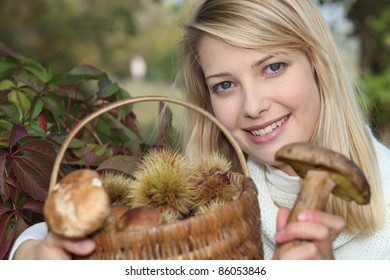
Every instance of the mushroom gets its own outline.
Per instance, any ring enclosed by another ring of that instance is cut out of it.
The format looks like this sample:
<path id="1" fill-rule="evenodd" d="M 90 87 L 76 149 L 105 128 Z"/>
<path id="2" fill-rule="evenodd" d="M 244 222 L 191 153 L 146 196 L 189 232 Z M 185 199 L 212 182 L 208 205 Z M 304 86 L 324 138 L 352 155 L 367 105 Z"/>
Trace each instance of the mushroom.
<path id="1" fill-rule="evenodd" d="M 296 221 L 298 213 L 304 210 L 317 210 L 324 211 L 329 197 L 330 193 L 344 200 L 350 201 L 354 201 L 358 204 L 368 204 L 370 199 L 370 187 L 364 174 L 354 162 L 343 155 L 332 150 L 307 143 L 292 143 L 281 148 L 275 155 L 275 160 L 289 164 L 302 179 L 301 188 L 296 201 L 292 209 L 287 224 Z M 299 245 L 300 241 L 293 241 L 283 244 L 280 249 L 281 253 Z"/>
<path id="2" fill-rule="evenodd" d="M 158 211 L 146 206 L 135 207 L 130 209 L 123 214 L 119 219 L 117 223 L 117 230 L 120 231 L 133 230 L 140 229 L 144 229 L 161 225 L 164 223 L 161 215 Z"/>
<path id="3" fill-rule="evenodd" d="M 117 232 L 118 230 L 118 222 L 121 218 L 129 209 L 128 207 L 122 205 L 118 205 L 112 204 L 110 213 L 103 226 L 101 229 L 102 232 Z"/>
<path id="4" fill-rule="evenodd" d="M 44 216 L 49 230 L 61 236 L 69 238 L 78 238 L 85 237 L 100 228 L 104 223 L 110 213 L 110 200 L 108 195 L 103 188 L 102 182 L 99 175 L 96 171 L 84 169 L 80 169 L 72 172 L 66 175 L 50 192 L 44 206 Z"/>

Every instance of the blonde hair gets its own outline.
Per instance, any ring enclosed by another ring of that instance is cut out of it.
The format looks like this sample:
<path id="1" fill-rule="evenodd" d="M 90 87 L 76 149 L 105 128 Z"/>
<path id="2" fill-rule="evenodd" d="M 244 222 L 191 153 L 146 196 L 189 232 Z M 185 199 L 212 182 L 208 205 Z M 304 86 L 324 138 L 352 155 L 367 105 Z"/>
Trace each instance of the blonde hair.
<path id="1" fill-rule="evenodd" d="M 199 61 L 198 49 L 201 40 L 205 35 L 217 37 L 234 46 L 268 52 L 277 49 L 298 49 L 307 55 L 315 71 L 315 78 L 319 88 L 321 103 L 320 115 L 316 130 L 311 141 L 339 152 L 351 158 L 364 172 L 371 186 L 372 192 L 370 205 L 360 206 L 332 196 L 328 204 L 328 211 L 346 218 L 346 231 L 356 234 L 366 234 L 374 232 L 383 222 L 383 196 L 377 160 L 370 132 L 356 95 L 357 91 L 340 58 L 332 36 L 315 3 L 311 0 L 207 0 L 201 4 L 190 23 L 185 26 L 185 33 L 182 43 L 182 75 L 187 100 L 213 113 L 209 93 Z M 200 153 L 211 153 L 217 149 L 236 163 L 236 156 L 226 139 L 215 126 L 197 114 L 188 112 L 183 134 L 189 156 L 195 156 Z M 239 170 L 240 166 L 234 165 L 235 169 Z"/>

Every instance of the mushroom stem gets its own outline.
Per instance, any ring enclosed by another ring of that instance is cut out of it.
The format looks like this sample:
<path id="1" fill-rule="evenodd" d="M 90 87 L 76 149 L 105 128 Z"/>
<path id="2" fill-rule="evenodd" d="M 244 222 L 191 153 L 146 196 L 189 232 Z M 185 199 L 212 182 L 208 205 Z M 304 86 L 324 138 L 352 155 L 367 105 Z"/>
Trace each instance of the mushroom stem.
<path id="1" fill-rule="evenodd" d="M 333 190 L 336 185 L 330 177 L 330 173 L 326 171 L 314 170 L 309 170 L 306 175 L 301 184 L 301 189 L 295 202 L 294 206 L 291 211 L 290 215 L 288 219 L 287 224 L 297 221 L 297 217 L 300 212 L 304 210 L 317 210 L 324 211 L 330 194 Z M 296 247 L 304 241 L 295 240 L 282 244 L 280 248 L 280 255 L 287 251 L 295 247 Z"/>

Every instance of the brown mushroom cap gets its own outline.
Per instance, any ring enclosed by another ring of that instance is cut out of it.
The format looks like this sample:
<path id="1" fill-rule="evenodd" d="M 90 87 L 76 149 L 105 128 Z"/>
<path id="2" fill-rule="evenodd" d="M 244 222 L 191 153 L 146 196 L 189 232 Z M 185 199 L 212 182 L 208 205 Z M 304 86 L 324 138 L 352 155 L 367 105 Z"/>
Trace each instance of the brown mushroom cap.
<path id="1" fill-rule="evenodd" d="M 64 237 L 73 238 L 85 237 L 102 226 L 110 213 L 110 200 L 108 195 L 103 188 L 102 182 L 98 173 L 92 170 L 82 169 L 71 172 L 62 179 L 49 194 L 44 206 L 44 216 L 48 226 L 49 230 Z"/>
<path id="2" fill-rule="evenodd" d="M 352 161 L 341 154 L 326 148 L 320 147 L 316 145 L 308 143 L 293 143 L 283 147 L 276 152 L 275 159 L 278 161 L 284 162 L 290 165 L 301 178 L 304 178 L 309 170 L 321 170 L 329 172 L 330 177 L 336 185 L 332 192 L 336 196 L 348 201 L 353 200 L 358 204 L 367 204 L 370 199 L 370 188 L 365 176 L 358 166 Z"/>
<path id="3" fill-rule="evenodd" d="M 130 209 L 119 218 L 117 225 L 119 231 L 132 230 L 140 229 L 144 229 L 158 226 L 163 224 L 163 219 L 161 214 L 156 210 L 146 206 L 133 207 L 135 208 Z"/>

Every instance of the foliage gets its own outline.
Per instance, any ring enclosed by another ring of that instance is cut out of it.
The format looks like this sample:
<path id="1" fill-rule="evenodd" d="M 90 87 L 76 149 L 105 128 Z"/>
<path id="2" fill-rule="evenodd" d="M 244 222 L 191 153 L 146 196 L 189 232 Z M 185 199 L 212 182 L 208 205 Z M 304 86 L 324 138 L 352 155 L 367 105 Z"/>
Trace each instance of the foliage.
<path id="1" fill-rule="evenodd" d="M 78 66 L 63 74 L 54 73 L 35 61 L 23 57 L 0 42 L 0 259 L 5 258 L 15 238 L 28 226 L 43 220 L 42 207 L 47 195 L 52 168 L 58 149 L 64 138 L 81 119 L 106 105 L 129 96 L 116 82 L 112 82 L 106 73 L 90 65 Z M 59 172 L 59 178 L 70 171 L 82 167 L 117 170 L 122 172 L 131 173 L 135 161 L 156 144 L 146 143 L 142 138 L 132 106 L 123 106 L 106 113 L 84 126 L 68 147 Z M 173 130 L 170 119 L 169 109 L 161 112 L 161 120 L 165 123 L 160 128 L 159 145 L 167 145 Z"/>
<path id="2" fill-rule="evenodd" d="M 75 65 L 84 64 L 91 64 L 103 69 L 109 69 L 109 75 L 121 78 L 129 78 L 129 65 L 131 58 L 137 55 L 142 55 L 147 58 L 148 68 L 152 73 L 148 78 L 171 79 L 174 70 L 171 66 L 174 57 L 161 71 L 158 64 L 154 64 L 155 58 L 166 57 L 176 52 L 175 46 L 181 35 L 178 23 L 181 16 L 181 10 L 174 5 L 162 4 L 170 2 L 165 0 L 133 0 L 129 1 L 115 0 L 108 1 L 102 0 L 85 1 L 63 0 L 59 1 L 43 0 L 28 1 L 20 0 L 2 0 L 2 7 L 0 11 L 0 40 L 43 63 L 49 65 L 58 72 L 66 71 Z M 190 1 L 181 1 L 188 6 Z"/>
<path id="3" fill-rule="evenodd" d="M 372 120 L 373 124 L 376 129 L 380 130 L 384 127 L 386 123 L 390 123 L 390 116 L 389 112 L 390 104 L 390 96 L 389 92 L 390 86 L 390 67 L 387 67 L 386 71 L 380 74 L 366 74 L 363 80 L 366 88 L 365 97 L 366 104 L 371 115 Z"/>

